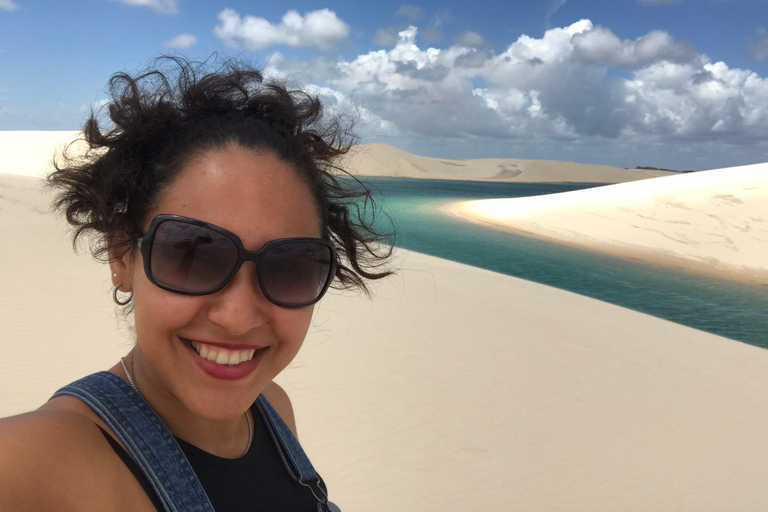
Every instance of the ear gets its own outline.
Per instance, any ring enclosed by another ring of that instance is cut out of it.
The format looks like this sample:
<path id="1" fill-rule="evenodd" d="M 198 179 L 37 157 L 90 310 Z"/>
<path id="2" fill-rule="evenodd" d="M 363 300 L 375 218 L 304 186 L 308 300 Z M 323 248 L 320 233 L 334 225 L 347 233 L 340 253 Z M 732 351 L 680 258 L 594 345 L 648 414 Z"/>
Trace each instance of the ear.
<path id="1" fill-rule="evenodd" d="M 114 286 L 118 286 L 119 291 L 127 293 L 132 291 L 133 271 L 133 260 L 132 256 L 135 248 L 131 248 L 123 254 L 119 254 L 125 249 L 112 248 L 108 252 L 112 282 Z"/>

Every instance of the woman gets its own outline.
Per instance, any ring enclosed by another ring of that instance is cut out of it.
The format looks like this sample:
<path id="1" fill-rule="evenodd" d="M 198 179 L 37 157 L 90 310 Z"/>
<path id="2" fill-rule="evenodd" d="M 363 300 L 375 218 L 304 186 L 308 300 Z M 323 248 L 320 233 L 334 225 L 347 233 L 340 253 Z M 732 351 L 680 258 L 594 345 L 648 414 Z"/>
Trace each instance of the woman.
<path id="1" fill-rule="evenodd" d="M 332 509 L 324 484 L 299 446 L 290 399 L 273 380 L 297 354 L 307 333 L 314 306 L 334 280 L 337 286 L 366 289 L 364 280 L 382 278 L 391 272 L 376 269 L 390 254 L 375 249 L 379 236 L 358 212 L 354 200 L 369 193 L 347 189 L 334 176 L 337 158 L 349 150 L 348 133 L 337 119 L 325 120 L 318 100 L 274 82 L 265 82 L 259 72 L 232 63 L 211 74 L 179 59 L 169 59 L 173 73 L 155 69 L 136 77 L 117 73 L 110 81 L 109 117 L 114 126 L 106 131 L 93 114 L 82 131 L 90 149 L 82 158 L 65 158 L 47 180 L 59 192 L 55 204 L 74 228 L 74 241 L 84 233 L 93 233 L 92 252 L 110 263 L 115 301 L 134 314 L 136 345 L 113 367 L 65 387 L 37 411 L 0 420 L 0 510 L 118 510 L 315 511 Z"/>

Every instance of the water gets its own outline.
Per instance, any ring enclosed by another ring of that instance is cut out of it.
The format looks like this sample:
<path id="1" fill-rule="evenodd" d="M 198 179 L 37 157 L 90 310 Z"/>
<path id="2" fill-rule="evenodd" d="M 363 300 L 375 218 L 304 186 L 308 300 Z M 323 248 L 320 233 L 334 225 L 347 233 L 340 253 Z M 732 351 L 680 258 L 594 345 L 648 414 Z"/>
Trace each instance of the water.
<path id="1" fill-rule="evenodd" d="M 391 229 L 395 225 L 397 246 L 571 291 L 705 331 L 768 349 L 768 288 L 748 285 L 599 254 L 504 232 L 458 219 L 440 212 L 441 207 L 453 201 L 502 197 L 518 197 L 553 193 L 588 188 L 595 184 L 535 184 L 464 182 L 439 180 L 413 180 L 389 178 L 366 179 L 367 185 L 372 189 L 382 211 L 390 215 L 392 223 L 379 214 L 375 223 L 381 229 Z"/>

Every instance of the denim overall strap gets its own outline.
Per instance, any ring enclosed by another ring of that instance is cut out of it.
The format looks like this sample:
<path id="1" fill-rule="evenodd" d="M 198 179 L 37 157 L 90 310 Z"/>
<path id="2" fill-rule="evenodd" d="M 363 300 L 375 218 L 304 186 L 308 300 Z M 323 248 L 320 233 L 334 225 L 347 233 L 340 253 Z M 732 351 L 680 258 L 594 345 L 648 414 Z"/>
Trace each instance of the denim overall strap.
<path id="1" fill-rule="evenodd" d="M 118 376 L 109 372 L 103 371 L 85 377 L 58 390 L 52 397 L 67 395 L 74 396 L 84 402 L 105 421 L 123 443 L 132 457 L 144 473 L 168 512 L 214 512 L 211 503 L 179 445 L 154 411 L 139 393 Z"/>
<path id="2" fill-rule="evenodd" d="M 328 501 L 327 492 L 315 470 L 296 438 L 281 417 L 263 395 L 259 395 L 256 401 L 257 408 L 264 419 L 268 430 L 288 472 L 296 481 L 310 489 L 318 502 L 318 512 L 324 512 L 328 510 L 334 510 L 335 505 Z"/>

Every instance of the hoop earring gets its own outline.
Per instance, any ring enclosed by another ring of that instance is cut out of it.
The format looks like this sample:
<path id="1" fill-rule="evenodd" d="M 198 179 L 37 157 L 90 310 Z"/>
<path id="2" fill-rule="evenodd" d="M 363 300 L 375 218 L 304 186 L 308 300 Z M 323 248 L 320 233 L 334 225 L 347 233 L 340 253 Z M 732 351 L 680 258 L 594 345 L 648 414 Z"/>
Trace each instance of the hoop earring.
<path id="1" fill-rule="evenodd" d="M 133 293 L 129 291 L 130 295 L 125 301 L 120 301 L 117 296 L 117 294 L 122 283 L 121 283 L 115 287 L 113 291 L 113 299 L 115 303 L 121 306 L 124 306 L 128 304 L 132 299 Z"/>

